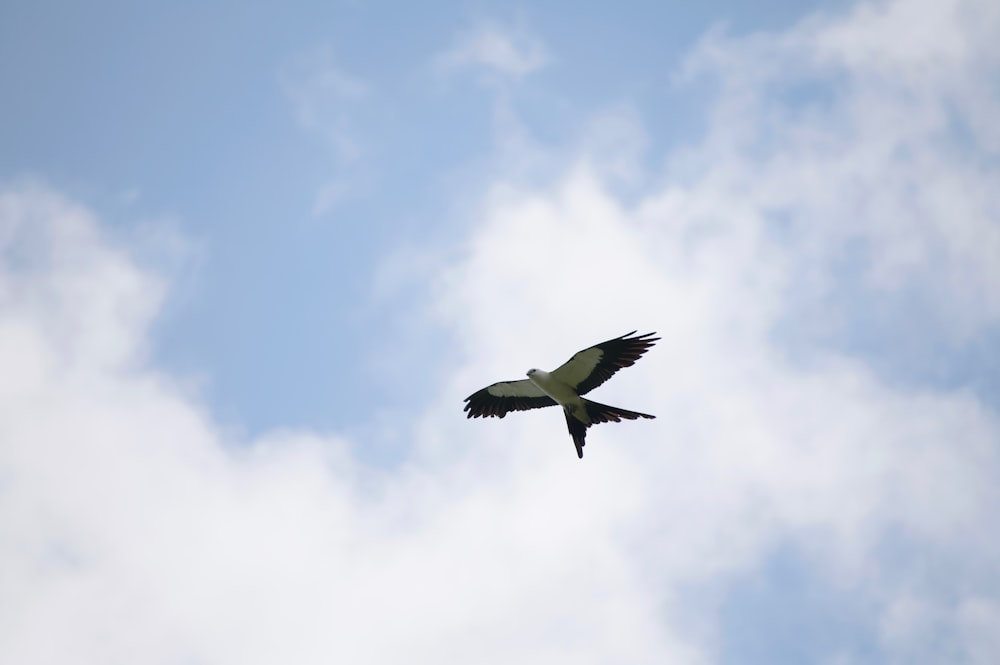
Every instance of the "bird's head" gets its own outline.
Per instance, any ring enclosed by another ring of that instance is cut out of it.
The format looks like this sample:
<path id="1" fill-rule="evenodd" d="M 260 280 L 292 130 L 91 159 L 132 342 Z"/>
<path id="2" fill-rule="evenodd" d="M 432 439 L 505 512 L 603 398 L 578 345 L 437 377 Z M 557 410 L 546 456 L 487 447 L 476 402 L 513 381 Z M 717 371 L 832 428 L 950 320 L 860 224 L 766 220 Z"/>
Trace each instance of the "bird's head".
<path id="1" fill-rule="evenodd" d="M 540 373 L 540 370 L 533 368 L 529 369 L 526 373 L 526 375 L 530 377 L 536 374 Z"/>

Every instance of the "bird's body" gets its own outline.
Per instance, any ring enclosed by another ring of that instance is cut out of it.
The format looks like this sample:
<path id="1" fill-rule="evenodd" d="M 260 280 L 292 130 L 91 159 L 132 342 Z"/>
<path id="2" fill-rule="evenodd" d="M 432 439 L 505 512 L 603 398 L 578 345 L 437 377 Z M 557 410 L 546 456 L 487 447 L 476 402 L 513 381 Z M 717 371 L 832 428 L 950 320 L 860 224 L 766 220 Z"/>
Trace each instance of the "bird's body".
<path id="1" fill-rule="evenodd" d="M 622 419 L 654 418 L 654 416 L 597 403 L 581 397 L 606 381 L 621 368 L 630 366 L 658 340 L 652 333 L 636 336 L 634 331 L 578 352 L 568 361 L 552 372 L 532 369 L 527 372 L 527 380 L 507 381 L 495 383 L 469 396 L 466 400 L 467 417 L 504 417 L 509 411 L 534 409 L 558 405 L 562 406 L 578 455 L 582 459 L 587 427 L 604 422 L 618 422 Z"/>
<path id="2" fill-rule="evenodd" d="M 583 398 L 568 384 L 554 377 L 551 373 L 536 369 L 532 369 L 527 372 L 528 379 L 543 392 L 567 410 L 573 411 L 583 407 Z"/>

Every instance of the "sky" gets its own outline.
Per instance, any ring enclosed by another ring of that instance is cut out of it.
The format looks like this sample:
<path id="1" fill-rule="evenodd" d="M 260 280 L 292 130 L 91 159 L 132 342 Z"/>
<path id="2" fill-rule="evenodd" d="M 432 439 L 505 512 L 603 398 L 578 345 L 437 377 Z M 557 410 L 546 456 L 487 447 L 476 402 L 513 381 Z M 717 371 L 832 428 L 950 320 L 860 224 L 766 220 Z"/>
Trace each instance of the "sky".
<path id="1" fill-rule="evenodd" d="M 1000 651 L 1000 401 L 1000 157 L 1000 6 L 990 0 L 925 0 L 597 5 L 492 2 L 396 4 L 347 0 L 323 3 L 183 3 L 138 9 L 134 3 L 5 2 L 0 7 L 0 515 L 0 662 L 208 664 L 460 662 L 750 664 L 992 663 Z M 579 461 L 560 413 L 548 408 L 496 420 L 466 420 L 461 400 L 486 384 L 557 366 L 577 350 L 634 329 L 663 338 L 642 360 L 593 393 L 596 400 L 657 415 L 657 420 L 595 426 Z"/>

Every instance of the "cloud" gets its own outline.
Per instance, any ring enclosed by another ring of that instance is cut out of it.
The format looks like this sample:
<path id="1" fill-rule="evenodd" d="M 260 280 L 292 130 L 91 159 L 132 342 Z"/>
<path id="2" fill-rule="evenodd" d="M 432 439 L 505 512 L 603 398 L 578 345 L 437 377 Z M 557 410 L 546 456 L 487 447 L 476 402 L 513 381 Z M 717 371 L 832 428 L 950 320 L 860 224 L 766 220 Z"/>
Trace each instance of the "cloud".
<path id="1" fill-rule="evenodd" d="M 348 443 L 338 436 L 279 431 L 257 441 L 235 441 L 216 428 L 194 399 L 144 363 L 142 350 L 163 286 L 104 235 L 93 215 L 48 189 L 32 187 L 7 189 L 0 200 L 0 228 L 3 237 L 2 324 L 4 359 L 0 521 L 4 526 L 0 658 L 14 662 L 124 662 L 139 657 L 148 662 L 329 662 L 330 658 L 364 662 L 477 660 L 496 663 L 575 653 L 584 662 L 603 662 L 623 653 L 645 653 L 659 641 L 653 614 L 619 550 L 586 546 L 624 506 L 619 500 L 580 512 L 573 496 L 603 485 L 608 493 L 625 480 L 613 462 L 594 478 L 563 476 L 566 493 L 551 497 L 550 474 L 564 475 L 561 455 L 532 472 L 483 477 L 482 458 L 417 461 L 394 473 L 364 468 L 351 457 Z M 551 508 L 567 516 L 550 524 L 534 503 L 554 501 Z M 542 600 L 525 607 L 525 593 L 539 594 Z"/>
<path id="2" fill-rule="evenodd" d="M 358 119 L 359 109 L 374 95 L 371 83 L 346 70 L 337 62 L 328 46 L 300 54 L 287 64 L 280 76 L 282 86 L 293 107 L 296 120 L 302 128 L 319 136 L 333 150 L 336 174 L 320 187 L 313 206 L 313 213 L 318 216 L 326 214 L 345 198 L 363 188 L 363 177 L 359 175 L 359 166 L 365 155 L 365 146 L 361 138 Z"/>
<path id="3" fill-rule="evenodd" d="M 289 64 L 281 76 L 283 86 L 294 107 L 296 118 L 304 128 L 319 132 L 335 146 L 341 158 L 350 161 L 358 158 L 361 151 L 353 138 L 349 128 L 353 106 L 369 97 L 372 88 L 369 83 L 346 71 L 334 61 L 333 56 L 328 48 L 321 48 L 301 55 Z"/>
<path id="4" fill-rule="evenodd" d="M 919 309 L 940 323 L 947 343 L 964 342 L 977 331 L 1000 322 L 1000 298 L 991 286 L 1000 279 L 1000 269 L 994 258 L 1000 250 L 1000 206 L 990 194 L 997 148 L 993 128 L 980 120 L 998 102 L 988 83 L 995 74 L 998 57 L 990 41 L 980 36 L 984 25 L 1000 26 L 1000 15 L 982 2 L 862 4 L 842 20 L 810 19 L 777 39 L 753 38 L 732 41 L 716 33 L 705 38 L 686 63 L 688 76 L 705 75 L 718 81 L 722 94 L 713 116 L 709 143 L 674 160 L 672 177 L 699 178 L 712 169 L 719 183 L 757 208 L 789 222 L 788 233 L 798 242 L 796 273 L 806 279 L 795 287 L 810 287 L 805 298 L 844 298 L 909 290 Z M 860 258 L 864 293 L 836 293 L 848 282 L 832 283 L 833 263 Z M 940 28 L 943 39 L 916 43 L 911 37 L 929 22 Z M 847 257 L 849 242 L 857 257 Z M 727 171 L 712 166 L 722 162 Z"/>
<path id="5" fill-rule="evenodd" d="M 690 72 L 720 81 L 720 92 L 705 139 L 671 156 L 639 199 L 625 204 L 612 193 L 610 174 L 582 153 L 552 185 L 493 181 L 463 247 L 435 271 L 429 311 L 454 338 L 450 378 L 409 430 L 412 455 L 392 470 L 364 466 L 342 434 L 281 431 L 247 442 L 219 429 L 197 399 L 149 364 L 143 349 L 164 295 L 165 282 L 110 238 L 94 215 L 43 186 L 8 186 L 0 197 L 0 527 L 0 659 L 7 662 L 554 662 L 725 662 L 735 638 L 721 617 L 737 580 L 757 577 L 785 552 L 830 594 L 852 598 L 870 614 L 842 619 L 885 662 L 985 662 L 993 647 L 1000 600 L 994 570 L 1000 539 L 989 527 L 1000 502 L 1000 423 L 995 408 L 967 391 L 886 381 L 861 349 L 847 351 L 830 335 L 787 328 L 805 315 L 852 330 L 867 299 L 926 298 L 914 317 L 887 322 L 900 337 L 935 321 L 929 335 L 957 344 L 996 325 L 989 246 L 1000 217 L 985 187 L 996 171 L 973 117 L 985 103 L 972 85 L 996 63 L 990 34 L 964 18 L 981 6 L 971 2 L 934 19 L 965 37 L 962 58 L 927 57 L 955 75 L 884 81 L 883 62 L 823 46 L 883 19 L 890 39 L 903 2 L 808 21 L 778 35 L 707 38 L 691 57 Z M 590 433 L 587 459 L 577 462 L 559 413 L 545 410 L 489 422 L 463 420 L 459 400 L 485 382 L 511 377 L 511 361 L 554 367 L 578 348 L 634 327 L 658 330 L 664 339 L 640 363 L 600 389 L 599 400 L 658 414 L 657 421 L 599 426 Z M 864 660 L 851 645 L 797 645 L 814 662 Z M 614 133 L 638 137 L 627 115 L 614 117 Z M 837 85 L 803 101 L 792 93 L 804 82 L 828 89 Z M 762 616 L 740 614 L 743 629 L 763 631 Z M 865 247 L 848 273 L 843 262 L 858 243 Z M 795 355 L 785 343 L 793 333 L 802 337 Z"/>
<path id="6" fill-rule="evenodd" d="M 547 64 L 550 59 L 545 45 L 541 39 L 522 26 L 502 25 L 496 22 L 486 22 L 458 34 L 451 48 L 435 57 L 435 66 L 439 71 L 448 72 L 471 68 L 479 68 L 512 79 L 517 79 L 539 70 Z"/>
<path id="7" fill-rule="evenodd" d="M 791 547 L 816 577 L 837 579 L 834 587 L 875 607 L 876 619 L 891 615 L 898 599 L 918 598 L 928 620 L 899 640 L 870 629 L 859 617 L 852 629 L 875 644 L 882 660 L 975 662 L 988 633 L 966 634 L 967 619 L 952 602 L 985 603 L 984 624 L 998 605 L 995 592 L 983 599 L 962 590 L 996 586 L 988 563 L 1000 544 L 982 529 L 999 498 L 996 410 L 967 392 L 951 392 L 877 372 L 877 350 L 855 342 L 877 323 L 911 366 L 951 362 L 950 350 L 997 331 L 996 274 L 1000 212 L 990 191 L 997 174 L 989 129 L 976 123 L 980 110 L 995 103 L 996 46 L 982 35 L 983 6 L 966 2 L 947 11 L 903 3 L 887 3 L 838 17 L 812 18 L 783 34 L 735 38 L 712 33 L 691 53 L 686 74 L 716 80 L 719 92 L 705 139 L 671 155 L 656 185 L 635 205 L 612 196 L 598 164 L 585 154 L 556 187 L 498 184 L 481 214 L 488 222 L 468 245 L 470 260 L 448 276 L 442 315 L 467 339 L 501 357 L 548 357 L 552 366 L 563 360 L 555 345 L 575 336 L 579 345 L 618 332 L 616 325 L 659 329 L 665 339 L 631 381 L 644 383 L 619 401 L 641 410 L 651 394 L 661 416 L 653 435 L 598 430 L 613 446 L 643 444 L 627 453 L 649 476 L 629 484 L 643 496 L 632 536 L 648 555 L 641 568 L 668 599 L 690 588 L 707 595 L 719 580 L 756 574 L 776 553 Z M 844 45 L 855 34 L 903 35 L 910 20 L 943 22 L 940 30 L 962 34 L 962 58 L 943 57 L 932 44 L 920 55 L 909 42 L 892 68 L 878 51 L 865 58 Z M 522 324 L 546 331 L 527 342 L 512 331 Z M 930 78 L 915 74 L 929 59 L 942 70 Z M 906 352 L 914 336 L 931 355 Z M 704 641 L 723 651 L 729 636 Z"/>

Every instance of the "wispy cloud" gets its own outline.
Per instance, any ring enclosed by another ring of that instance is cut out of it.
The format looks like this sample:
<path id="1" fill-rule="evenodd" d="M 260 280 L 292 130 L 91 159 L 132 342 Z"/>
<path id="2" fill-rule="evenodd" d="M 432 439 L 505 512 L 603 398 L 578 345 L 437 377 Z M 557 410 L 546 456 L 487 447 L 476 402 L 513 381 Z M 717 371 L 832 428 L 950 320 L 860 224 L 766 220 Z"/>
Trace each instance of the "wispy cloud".
<path id="1" fill-rule="evenodd" d="M 509 25 L 491 21 L 482 23 L 459 34 L 449 48 L 433 60 L 438 71 L 447 72 L 470 69 L 480 69 L 512 79 L 520 78 L 544 67 L 550 59 L 544 41 L 520 24 Z"/>
<path id="2" fill-rule="evenodd" d="M 326 214 L 340 201 L 357 188 L 358 178 L 357 171 L 365 153 L 365 148 L 360 136 L 357 119 L 358 110 L 373 94 L 372 84 L 347 71 L 337 63 L 330 48 L 324 47 L 300 55 L 286 67 L 281 76 L 282 85 L 293 106 L 296 119 L 303 129 L 318 134 L 333 150 L 337 172 L 320 188 L 313 206 L 315 215 Z"/>
<path id="3" fill-rule="evenodd" d="M 844 254 L 828 251 L 852 240 L 861 242 L 863 281 L 885 292 L 913 288 L 921 305 L 934 311 L 955 339 L 963 339 L 984 325 L 1000 323 L 1000 296 L 990 285 L 1000 281 L 1000 265 L 992 258 L 1000 254 L 1000 204 L 989 194 L 995 174 L 984 167 L 995 153 L 994 128 L 980 119 L 998 103 L 987 82 L 995 75 L 996 51 L 981 35 L 983 22 L 1000 25 L 1000 15 L 978 3 L 888 2 L 875 9 L 866 4 L 839 20 L 808 20 L 778 38 L 727 39 L 715 33 L 704 40 L 689 58 L 687 70 L 716 78 L 724 91 L 714 111 L 710 142 L 697 152 L 698 165 L 683 156 L 673 162 L 677 171 L 711 169 L 714 162 L 727 164 L 724 184 L 764 210 L 780 211 L 802 238 L 800 275 L 813 278 L 817 267 L 826 270 Z M 940 40 L 927 41 L 921 51 L 911 38 L 928 21 L 938 26 L 941 35 L 962 34 L 961 45 L 943 51 Z M 817 96 L 792 103 L 790 98 L 811 86 Z"/>
<path id="4" fill-rule="evenodd" d="M 370 84 L 347 72 L 335 62 L 329 48 L 321 48 L 297 57 L 285 70 L 282 75 L 283 86 L 294 107 L 296 119 L 304 128 L 319 132 L 335 146 L 340 157 L 347 161 L 357 158 L 361 152 L 351 132 L 351 119 L 357 105 L 371 94 Z"/>

